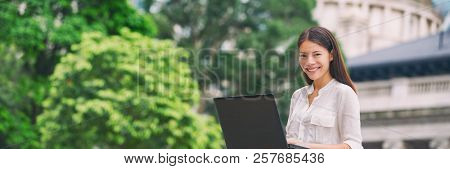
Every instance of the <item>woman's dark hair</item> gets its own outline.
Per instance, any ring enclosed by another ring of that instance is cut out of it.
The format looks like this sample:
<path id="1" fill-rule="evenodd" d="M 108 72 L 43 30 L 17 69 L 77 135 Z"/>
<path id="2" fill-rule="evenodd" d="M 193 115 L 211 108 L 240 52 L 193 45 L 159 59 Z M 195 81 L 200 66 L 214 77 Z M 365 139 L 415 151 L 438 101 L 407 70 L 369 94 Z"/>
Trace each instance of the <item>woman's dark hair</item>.
<path id="1" fill-rule="evenodd" d="M 321 27 L 312 27 L 307 29 L 299 36 L 297 44 L 298 52 L 301 44 L 307 40 L 317 44 L 327 49 L 331 54 L 333 58 L 330 64 L 330 68 L 329 68 L 331 76 L 339 82 L 347 85 L 353 89 L 356 94 L 356 89 L 349 75 L 345 65 L 344 65 L 342 53 L 337 41 L 333 34 L 325 28 Z M 310 85 L 314 82 L 303 72 L 303 75 L 308 85 Z"/>

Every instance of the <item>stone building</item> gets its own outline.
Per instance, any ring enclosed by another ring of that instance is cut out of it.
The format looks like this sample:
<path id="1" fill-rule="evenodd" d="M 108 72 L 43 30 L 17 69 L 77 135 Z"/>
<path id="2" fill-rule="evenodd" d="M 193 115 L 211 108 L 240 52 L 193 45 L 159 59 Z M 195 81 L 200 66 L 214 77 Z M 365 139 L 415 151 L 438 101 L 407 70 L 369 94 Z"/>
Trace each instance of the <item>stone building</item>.
<path id="1" fill-rule="evenodd" d="M 319 25 L 326 27 L 336 34 L 339 40 L 342 44 L 343 49 L 347 57 L 353 57 L 373 51 L 416 39 L 428 36 L 437 33 L 442 23 L 442 17 L 433 9 L 431 0 L 316 0 L 316 7 L 313 12 L 313 17 L 318 21 Z"/>
<path id="2" fill-rule="evenodd" d="M 448 31 L 374 52 L 361 56 L 349 59 L 348 64 L 351 76 L 358 90 L 361 108 L 362 130 L 364 144 L 365 148 L 449 148 L 450 132 L 450 31 Z"/>

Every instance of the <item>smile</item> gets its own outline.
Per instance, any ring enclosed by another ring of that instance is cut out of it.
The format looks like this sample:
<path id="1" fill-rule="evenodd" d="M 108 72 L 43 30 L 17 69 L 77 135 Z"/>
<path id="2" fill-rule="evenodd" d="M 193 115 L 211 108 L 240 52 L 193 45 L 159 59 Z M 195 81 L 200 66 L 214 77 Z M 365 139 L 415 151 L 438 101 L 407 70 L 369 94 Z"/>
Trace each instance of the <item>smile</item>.
<path id="1" fill-rule="evenodd" d="M 309 72 L 315 72 L 321 68 L 322 67 L 315 67 L 313 68 L 306 68 L 306 71 Z"/>

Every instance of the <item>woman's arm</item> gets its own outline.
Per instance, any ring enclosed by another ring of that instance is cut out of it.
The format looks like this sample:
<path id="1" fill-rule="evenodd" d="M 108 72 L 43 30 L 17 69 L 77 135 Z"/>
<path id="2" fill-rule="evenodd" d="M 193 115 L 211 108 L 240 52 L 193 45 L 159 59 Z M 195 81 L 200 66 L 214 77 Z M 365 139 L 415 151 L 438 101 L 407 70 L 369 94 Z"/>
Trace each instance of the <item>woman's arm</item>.
<path id="1" fill-rule="evenodd" d="M 288 120 L 285 130 L 286 128 L 286 136 L 287 138 L 291 137 L 295 137 L 297 134 L 289 130 L 291 123 L 293 119 L 293 112 L 295 105 L 297 102 L 302 89 L 297 89 L 293 94 L 291 98 L 290 108 L 289 111 Z"/>
<path id="2" fill-rule="evenodd" d="M 345 144 L 319 144 L 305 143 L 307 144 L 309 148 L 314 149 L 350 149 L 350 146 L 344 143 Z"/>
<path id="3" fill-rule="evenodd" d="M 343 143 L 348 145 L 353 149 L 362 149 L 362 137 L 361 133 L 360 114 L 360 107 L 358 98 L 355 92 L 348 86 L 341 95 L 340 103 L 338 111 L 339 112 L 338 117 L 338 128 L 342 139 L 343 137 Z"/>

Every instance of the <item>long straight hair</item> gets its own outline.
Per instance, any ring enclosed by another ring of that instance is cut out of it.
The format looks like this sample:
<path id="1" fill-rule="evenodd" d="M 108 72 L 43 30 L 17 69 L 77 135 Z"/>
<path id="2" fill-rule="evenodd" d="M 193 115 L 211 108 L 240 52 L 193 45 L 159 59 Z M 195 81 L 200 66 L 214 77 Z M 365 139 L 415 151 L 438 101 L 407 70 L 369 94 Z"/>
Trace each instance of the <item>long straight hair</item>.
<path id="1" fill-rule="evenodd" d="M 315 43 L 327 49 L 331 53 L 333 60 L 331 61 L 329 69 L 331 76 L 339 82 L 349 86 L 356 92 L 356 89 L 349 75 L 346 67 L 344 64 L 343 57 L 339 46 L 335 37 L 330 31 L 325 28 L 321 27 L 312 27 L 307 29 L 299 36 L 297 43 L 298 51 L 300 50 L 300 45 L 307 40 Z M 310 85 L 314 82 L 305 74 L 307 73 L 303 72 L 304 79 L 305 79 L 307 84 Z"/>

